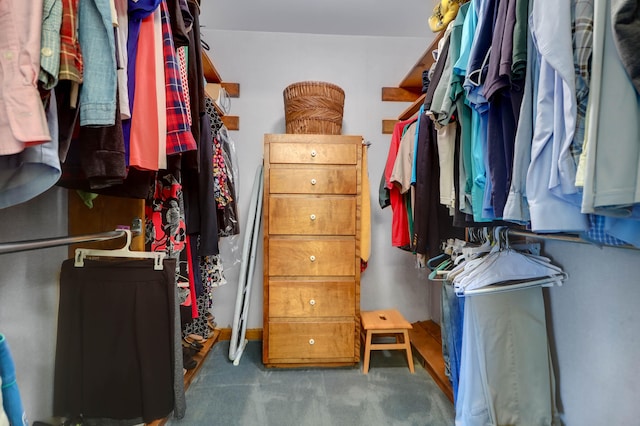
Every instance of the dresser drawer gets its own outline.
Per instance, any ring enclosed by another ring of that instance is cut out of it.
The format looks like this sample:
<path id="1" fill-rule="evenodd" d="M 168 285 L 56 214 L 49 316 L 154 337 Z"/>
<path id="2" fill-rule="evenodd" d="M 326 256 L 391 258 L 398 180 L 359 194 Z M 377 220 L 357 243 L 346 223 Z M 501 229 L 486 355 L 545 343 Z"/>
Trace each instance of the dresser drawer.
<path id="1" fill-rule="evenodd" d="M 272 167 L 270 171 L 269 184 L 269 193 L 274 194 L 280 193 L 299 194 L 346 194 L 353 195 L 357 193 L 357 184 L 356 169 L 352 166 L 338 166 L 304 167 L 306 168 L 284 167 Z"/>
<path id="2" fill-rule="evenodd" d="M 304 239 L 282 239 L 272 236 L 269 241 L 268 254 L 269 276 L 353 276 L 355 272 L 355 238 L 333 239 L 328 238 Z"/>
<path id="3" fill-rule="evenodd" d="M 311 197 L 303 197 L 271 196 L 269 200 L 268 222 L 270 235 L 355 235 L 356 209 L 356 197 L 337 197 L 333 196 Z"/>
<path id="4" fill-rule="evenodd" d="M 293 317 L 297 318 L 304 317 L 312 318 L 333 317 L 355 317 L 355 281 L 303 281 L 271 280 L 268 285 L 269 299 L 269 317 Z"/>
<path id="5" fill-rule="evenodd" d="M 269 159 L 271 164 L 277 163 L 312 164 L 338 164 L 353 165 L 357 164 L 358 151 L 358 147 L 354 144 L 324 143 L 277 143 L 271 142 L 269 150 Z"/>
<path id="6" fill-rule="evenodd" d="M 354 351 L 355 321 L 347 322 L 302 323 L 298 322 L 271 322 L 269 326 L 268 348 L 269 356 L 272 362 L 284 359 L 293 362 L 303 362 L 316 359 L 341 358 L 354 358 Z"/>

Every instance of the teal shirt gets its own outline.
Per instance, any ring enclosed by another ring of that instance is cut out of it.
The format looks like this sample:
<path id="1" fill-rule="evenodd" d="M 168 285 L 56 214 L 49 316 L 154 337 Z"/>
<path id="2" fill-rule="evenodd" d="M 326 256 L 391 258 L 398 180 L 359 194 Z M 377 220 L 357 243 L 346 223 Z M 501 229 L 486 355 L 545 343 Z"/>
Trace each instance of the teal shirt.
<path id="1" fill-rule="evenodd" d="M 461 155 L 462 159 L 460 170 L 460 191 L 465 193 L 459 195 L 459 206 L 462 213 L 473 215 L 472 204 L 473 172 L 472 161 L 472 137 L 474 133 L 472 123 L 472 109 L 469 105 L 463 85 L 465 79 L 468 60 L 477 21 L 477 16 L 474 5 L 475 0 L 461 6 L 454 26 L 460 25 L 459 19 L 463 21 L 460 30 L 453 28 L 451 42 L 455 47 L 456 60 L 453 67 L 450 88 L 450 98 L 456 102 L 461 133 Z"/>

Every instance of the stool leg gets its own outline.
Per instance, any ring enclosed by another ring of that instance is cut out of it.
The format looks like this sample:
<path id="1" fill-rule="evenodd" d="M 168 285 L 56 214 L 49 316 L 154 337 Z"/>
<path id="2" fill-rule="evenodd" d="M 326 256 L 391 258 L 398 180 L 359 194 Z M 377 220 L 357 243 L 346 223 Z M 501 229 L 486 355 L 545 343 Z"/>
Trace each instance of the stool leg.
<path id="1" fill-rule="evenodd" d="M 412 353 L 411 346 L 408 334 L 408 331 L 405 330 L 403 333 L 403 338 L 404 340 L 407 357 L 407 359 L 409 367 L 411 373 L 414 373 L 414 365 Z"/>
<path id="2" fill-rule="evenodd" d="M 364 351 L 364 355 L 363 374 L 368 374 L 369 365 L 370 361 L 371 348 L 372 334 L 370 330 L 366 330 L 366 338 Z"/>

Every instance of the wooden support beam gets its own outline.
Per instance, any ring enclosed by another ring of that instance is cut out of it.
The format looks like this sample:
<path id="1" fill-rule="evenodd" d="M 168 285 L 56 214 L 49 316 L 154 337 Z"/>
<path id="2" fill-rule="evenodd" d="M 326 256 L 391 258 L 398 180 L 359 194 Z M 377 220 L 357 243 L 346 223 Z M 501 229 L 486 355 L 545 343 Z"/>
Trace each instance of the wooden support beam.
<path id="1" fill-rule="evenodd" d="M 414 102 L 421 94 L 421 90 L 414 88 L 409 89 L 394 87 L 382 87 L 382 101 L 403 102 Z"/>
<path id="2" fill-rule="evenodd" d="M 221 84 L 222 86 L 226 91 L 230 98 L 239 98 L 240 96 L 240 87 L 239 83 L 235 83 L 223 82 Z"/>
<path id="3" fill-rule="evenodd" d="M 385 134 L 392 134 L 395 124 L 399 121 L 395 119 L 383 119 L 382 122 L 382 133 Z"/>
<path id="4" fill-rule="evenodd" d="M 426 96 L 426 94 L 422 94 L 415 102 L 408 107 L 399 115 L 398 119 L 401 120 L 405 120 L 410 118 L 419 111 L 420 107 L 424 102 L 424 100 Z"/>
<path id="5" fill-rule="evenodd" d="M 239 130 L 239 117 L 237 116 L 221 116 L 222 120 L 225 126 L 230 130 Z"/>

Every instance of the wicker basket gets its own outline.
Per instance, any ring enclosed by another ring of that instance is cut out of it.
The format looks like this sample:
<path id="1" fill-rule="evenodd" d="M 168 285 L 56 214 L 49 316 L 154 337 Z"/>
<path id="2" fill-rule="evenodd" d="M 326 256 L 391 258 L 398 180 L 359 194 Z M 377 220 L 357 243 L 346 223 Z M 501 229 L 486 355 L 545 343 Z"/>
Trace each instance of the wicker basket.
<path id="1" fill-rule="evenodd" d="M 331 83 L 310 81 L 305 81 L 289 85 L 283 92 L 285 109 L 286 133 L 295 134 L 326 134 L 337 135 L 341 133 L 345 92 L 339 87 Z"/>

